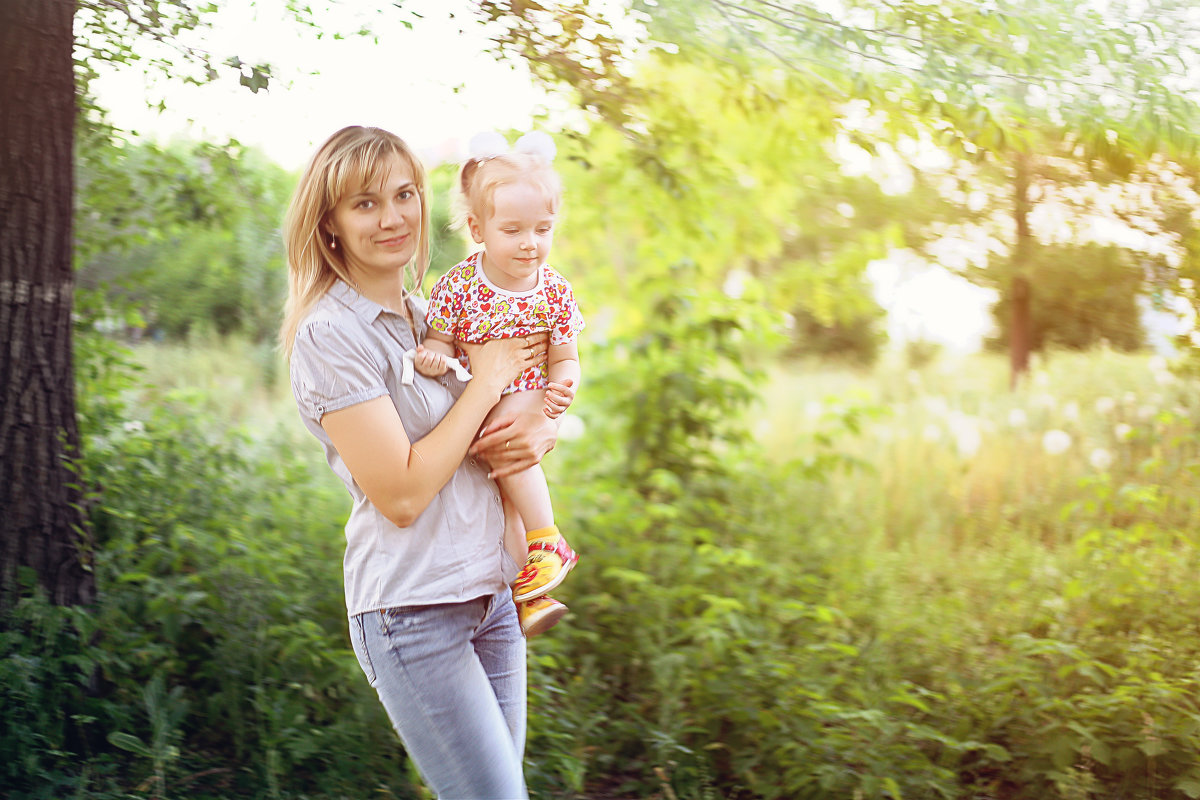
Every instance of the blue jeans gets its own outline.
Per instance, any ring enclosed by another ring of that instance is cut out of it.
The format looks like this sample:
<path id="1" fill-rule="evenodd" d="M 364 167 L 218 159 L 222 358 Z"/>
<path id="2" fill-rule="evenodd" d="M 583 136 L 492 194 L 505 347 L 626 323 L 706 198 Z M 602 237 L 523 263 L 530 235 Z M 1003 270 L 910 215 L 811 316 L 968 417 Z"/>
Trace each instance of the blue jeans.
<path id="1" fill-rule="evenodd" d="M 526 651 L 510 589 L 506 588 L 491 597 L 485 596 L 461 603 L 401 607 L 361 614 L 350 619 L 351 639 L 362 669 L 376 690 L 405 748 L 430 788 L 443 800 L 524 800 L 527 796 L 522 769 L 526 721 Z"/>

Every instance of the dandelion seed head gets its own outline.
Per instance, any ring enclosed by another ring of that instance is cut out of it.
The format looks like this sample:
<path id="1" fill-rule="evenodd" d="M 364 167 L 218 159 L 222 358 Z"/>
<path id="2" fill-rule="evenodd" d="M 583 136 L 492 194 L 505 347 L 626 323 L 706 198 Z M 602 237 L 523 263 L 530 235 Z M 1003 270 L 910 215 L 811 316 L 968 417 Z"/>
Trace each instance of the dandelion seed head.
<path id="1" fill-rule="evenodd" d="M 953 431 L 954 441 L 957 452 L 961 458 L 968 459 L 976 455 L 982 445 L 982 434 L 978 427 L 964 426 Z"/>
<path id="2" fill-rule="evenodd" d="M 1044 432 L 1042 439 L 1042 447 L 1045 452 L 1050 455 L 1058 455 L 1067 451 L 1070 447 L 1072 442 L 1071 437 L 1067 432 L 1059 429 L 1054 429 Z"/>
<path id="3" fill-rule="evenodd" d="M 1110 451 L 1101 447 L 1096 447 L 1090 452 L 1088 460 L 1090 465 L 1097 470 L 1101 471 L 1105 471 L 1112 465 L 1114 458 Z"/>

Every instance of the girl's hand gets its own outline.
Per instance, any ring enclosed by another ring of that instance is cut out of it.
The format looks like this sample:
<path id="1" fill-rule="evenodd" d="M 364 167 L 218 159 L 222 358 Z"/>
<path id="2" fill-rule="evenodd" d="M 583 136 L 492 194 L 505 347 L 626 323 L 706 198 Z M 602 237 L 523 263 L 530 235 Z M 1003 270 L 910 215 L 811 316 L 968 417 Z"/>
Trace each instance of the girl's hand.
<path id="1" fill-rule="evenodd" d="M 449 368 L 447 357 L 440 353 L 430 350 L 419 344 L 416 349 L 413 363 L 417 372 L 428 377 L 437 377 L 443 375 Z"/>
<path id="2" fill-rule="evenodd" d="M 545 397 L 544 414 L 551 419 L 556 419 L 569 408 L 575 396 L 574 379 L 566 378 L 562 383 L 550 382 L 545 390 Z"/>
<path id="3" fill-rule="evenodd" d="M 557 424 L 546 416 L 542 409 L 532 405 L 529 410 L 508 412 L 500 415 L 485 427 L 469 450 L 470 454 L 482 457 L 492 467 L 489 477 L 499 478 L 522 471 L 540 462 L 543 456 L 555 446 L 557 439 Z"/>
<path id="4" fill-rule="evenodd" d="M 494 339 L 481 344 L 460 343 L 460 347 L 467 353 L 471 366 L 473 380 L 480 380 L 494 389 L 497 398 L 505 387 L 526 370 L 542 363 L 546 360 L 548 349 L 548 333 L 501 339 Z"/>

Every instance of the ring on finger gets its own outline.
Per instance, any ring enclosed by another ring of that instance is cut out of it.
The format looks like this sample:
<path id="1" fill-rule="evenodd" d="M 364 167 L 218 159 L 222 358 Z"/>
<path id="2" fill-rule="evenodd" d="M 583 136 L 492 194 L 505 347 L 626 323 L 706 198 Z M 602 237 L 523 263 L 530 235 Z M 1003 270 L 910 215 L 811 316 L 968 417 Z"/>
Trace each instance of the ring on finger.
<path id="1" fill-rule="evenodd" d="M 511 444 L 511 441 L 506 441 L 505 444 L 505 449 L 508 450 Z"/>

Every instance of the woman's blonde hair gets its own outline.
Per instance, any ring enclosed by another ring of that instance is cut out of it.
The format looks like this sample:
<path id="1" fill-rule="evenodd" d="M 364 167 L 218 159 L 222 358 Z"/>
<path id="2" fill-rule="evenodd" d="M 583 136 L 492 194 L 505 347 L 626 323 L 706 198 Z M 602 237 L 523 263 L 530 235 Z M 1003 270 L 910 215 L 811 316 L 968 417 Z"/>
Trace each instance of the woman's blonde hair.
<path id="1" fill-rule="evenodd" d="M 466 227 L 469 216 L 473 216 L 481 223 L 490 217 L 494 210 L 494 193 L 499 186 L 520 183 L 529 183 L 539 188 L 544 194 L 549 212 L 557 215 L 562 203 L 563 189 L 561 179 L 547 158 L 534 154 L 518 152 L 511 152 L 485 158 L 473 158 L 464 163 L 459 174 L 454 224 L 458 228 Z"/>
<path id="2" fill-rule="evenodd" d="M 336 132 L 320 146 L 305 169 L 292 198 L 284 222 L 283 236 L 288 266 L 289 288 L 280 335 L 280 346 L 289 358 L 300 322 L 338 279 L 352 284 L 342 251 L 331 246 L 331 237 L 324 229 L 330 213 L 347 194 L 380 182 L 392 156 L 398 156 L 410 167 L 421 205 L 421 222 L 414 259 L 405 269 L 413 265 L 413 291 L 418 290 L 428 267 L 430 214 L 427 199 L 426 173 L 420 161 L 404 141 L 390 132 L 374 127 L 349 126 Z"/>

